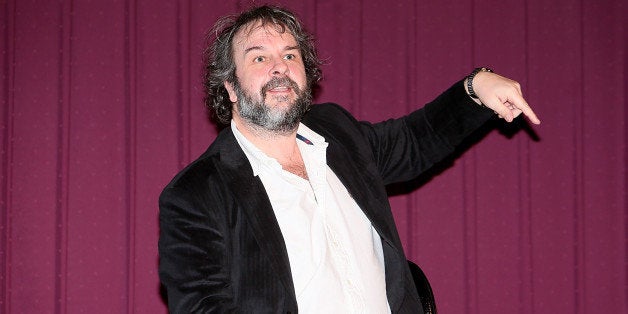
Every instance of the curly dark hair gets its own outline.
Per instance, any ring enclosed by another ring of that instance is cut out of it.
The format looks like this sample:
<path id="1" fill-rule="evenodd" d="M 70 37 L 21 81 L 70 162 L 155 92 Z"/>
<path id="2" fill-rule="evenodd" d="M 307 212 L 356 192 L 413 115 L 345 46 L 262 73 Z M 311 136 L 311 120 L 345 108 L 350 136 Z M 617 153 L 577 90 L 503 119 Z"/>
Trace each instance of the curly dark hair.
<path id="1" fill-rule="evenodd" d="M 233 39 L 239 30 L 255 22 L 261 22 L 262 26 L 271 25 L 281 33 L 288 32 L 295 38 L 303 59 L 306 75 L 307 83 L 310 87 L 320 80 L 322 74 L 320 68 L 321 62 L 318 58 L 315 49 L 312 36 L 304 30 L 297 18 L 292 12 L 279 7 L 267 5 L 253 8 L 236 16 L 226 16 L 218 20 L 212 29 L 209 37 L 215 34 L 215 38 L 204 53 L 204 86 L 206 94 L 204 101 L 206 106 L 213 111 L 217 120 L 221 124 L 228 124 L 232 117 L 232 104 L 227 91 L 224 86 L 224 81 L 232 83 L 237 80 L 236 71 L 233 55 Z"/>

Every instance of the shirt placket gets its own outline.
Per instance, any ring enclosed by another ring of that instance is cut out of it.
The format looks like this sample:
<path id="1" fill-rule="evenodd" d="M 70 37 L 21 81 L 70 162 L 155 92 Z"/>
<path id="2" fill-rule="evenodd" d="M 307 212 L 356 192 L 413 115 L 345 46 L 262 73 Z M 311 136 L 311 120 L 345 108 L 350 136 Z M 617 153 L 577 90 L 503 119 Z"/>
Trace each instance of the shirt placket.
<path id="1" fill-rule="evenodd" d="M 348 250 L 345 245 L 342 237 L 338 230 L 338 225 L 332 222 L 341 217 L 328 212 L 332 206 L 328 201 L 327 189 L 328 185 L 326 176 L 327 172 L 326 157 L 326 152 L 325 147 L 314 147 L 310 146 L 305 149 L 311 149 L 309 156 L 314 158 L 310 162 L 306 162 L 306 168 L 309 163 L 312 167 L 308 169 L 311 184 L 317 200 L 317 208 L 320 212 L 323 219 L 324 228 L 326 236 L 328 251 L 335 269 L 342 281 L 341 283 L 352 313 L 364 313 L 364 303 L 360 292 L 357 286 L 356 278 L 357 272 L 354 266 L 354 262 L 351 258 Z"/>

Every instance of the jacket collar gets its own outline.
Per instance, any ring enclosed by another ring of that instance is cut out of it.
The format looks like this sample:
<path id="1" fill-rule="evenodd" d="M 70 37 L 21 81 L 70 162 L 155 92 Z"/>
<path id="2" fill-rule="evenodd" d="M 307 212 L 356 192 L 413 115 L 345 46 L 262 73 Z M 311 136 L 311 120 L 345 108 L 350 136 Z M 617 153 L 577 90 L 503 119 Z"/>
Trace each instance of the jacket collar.
<path id="1" fill-rule="evenodd" d="M 221 169 L 225 182 L 234 193 L 236 201 L 244 213 L 251 227 L 253 234 L 261 248 L 267 255 L 275 272 L 285 287 L 287 292 L 292 294 L 292 299 L 296 302 L 296 297 L 285 243 L 271 205 L 262 183 L 259 177 L 254 176 L 251 166 L 246 156 L 237 143 L 232 131 L 228 128 L 223 130 L 216 140 L 219 148 L 218 154 L 221 162 L 225 167 Z"/>

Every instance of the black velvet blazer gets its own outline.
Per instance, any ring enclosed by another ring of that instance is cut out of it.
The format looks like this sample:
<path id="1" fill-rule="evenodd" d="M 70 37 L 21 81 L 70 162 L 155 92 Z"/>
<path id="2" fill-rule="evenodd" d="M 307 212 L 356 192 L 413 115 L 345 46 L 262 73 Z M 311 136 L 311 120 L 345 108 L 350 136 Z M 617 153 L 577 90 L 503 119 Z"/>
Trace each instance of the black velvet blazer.
<path id="1" fill-rule="evenodd" d="M 230 128 L 225 128 L 206 152 L 183 170 L 169 183 L 160 196 L 160 209 L 159 270 L 161 282 L 166 288 L 170 311 L 174 313 L 209 312 L 268 313 L 297 313 L 298 309 L 285 244 L 269 200 L 260 179 L 254 176 L 248 160 L 236 141 Z M 494 113 L 475 104 L 465 93 L 462 82 L 458 82 L 434 101 L 405 117 L 374 124 L 356 121 L 347 111 L 334 104 L 313 105 L 302 122 L 327 140 L 327 163 L 342 182 L 381 236 L 384 254 L 387 297 L 392 313 L 422 313 L 421 306 L 392 215 L 385 188 L 386 184 L 412 179 L 452 152 L 462 139 L 488 119 Z"/>

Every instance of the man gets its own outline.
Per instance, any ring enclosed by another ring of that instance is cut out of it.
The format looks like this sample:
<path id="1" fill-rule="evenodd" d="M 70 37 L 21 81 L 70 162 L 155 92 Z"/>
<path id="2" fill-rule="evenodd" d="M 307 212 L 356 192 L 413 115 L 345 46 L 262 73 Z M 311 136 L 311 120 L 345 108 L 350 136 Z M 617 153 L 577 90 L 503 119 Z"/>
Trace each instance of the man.
<path id="1" fill-rule="evenodd" d="M 200 312 L 284 313 L 422 313 L 421 307 L 394 222 L 384 186 L 390 183 L 412 179 L 448 154 L 470 133 L 496 113 L 510 122 L 522 112 L 534 123 L 540 123 L 521 95 L 518 83 L 478 68 L 466 79 L 457 83 L 431 103 L 403 118 L 375 124 L 356 121 L 350 114 L 335 104 L 311 105 L 311 87 L 321 76 L 312 42 L 292 13 L 280 8 L 264 6 L 252 9 L 236 17 L 220 20 L 216 28 L 217 38 L 210 49 L 206 76 L 207 101 L 221 122 L 229 123 L 204 154 L 178 174 L 164 190 L 160 198 L 160 277 L 166 288 L 170 310 L 177 313 Z"/>

